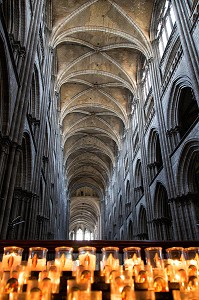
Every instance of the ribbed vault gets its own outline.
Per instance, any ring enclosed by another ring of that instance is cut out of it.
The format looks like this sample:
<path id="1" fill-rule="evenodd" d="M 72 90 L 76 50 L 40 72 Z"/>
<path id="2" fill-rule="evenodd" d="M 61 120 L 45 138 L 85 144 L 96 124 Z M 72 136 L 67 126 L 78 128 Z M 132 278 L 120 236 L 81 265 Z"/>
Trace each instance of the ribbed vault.
<path id="1" fill-rule="evenodd" d="M 151 54 L 149 43 L 149 31 L 154 1 L 150 0 L 63 0 L 53 0 L 53 27 L 51 43 L 56 52 L 56 66 L 57 70 L 56 79 L 56 90 L 60 95 L 60 123 L 62 127 L 63 139 L 63 151 L 69 197 L 71 201 L 70 218 L 70 231 L 74 230 L 77 225 L 84 224 L 84 228 L 94 232 L 95 228 L 100 225 L 99 220 L 101 212 L 101 202 L 104 198 L 106 190 L 118 153 L 122 146 L 122 137 L 125 130 L 129 128 L 129 102 L 136 94 L 138 61 L 143 57 L 150 58 Z M 89 196 L 85 196 L 85 189 L 89 190 Z M 96 237 L 100 237 L 100 229 Z"/>

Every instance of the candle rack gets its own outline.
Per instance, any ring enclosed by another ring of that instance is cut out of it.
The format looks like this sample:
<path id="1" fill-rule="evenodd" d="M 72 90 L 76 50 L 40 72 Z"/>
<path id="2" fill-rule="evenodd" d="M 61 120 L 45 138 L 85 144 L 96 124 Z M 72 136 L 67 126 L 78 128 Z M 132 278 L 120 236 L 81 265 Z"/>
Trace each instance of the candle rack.
<path id="1" fill-rule="evenodd" d="M 136 300 L 143 299 L 166 300 L 199 299 L 199 243 L 194 241 L 178 242 L 118 241 L 0 241 L 0 248 L 1 259 L 0 268 L 0 300 L 59 300 Z"/>

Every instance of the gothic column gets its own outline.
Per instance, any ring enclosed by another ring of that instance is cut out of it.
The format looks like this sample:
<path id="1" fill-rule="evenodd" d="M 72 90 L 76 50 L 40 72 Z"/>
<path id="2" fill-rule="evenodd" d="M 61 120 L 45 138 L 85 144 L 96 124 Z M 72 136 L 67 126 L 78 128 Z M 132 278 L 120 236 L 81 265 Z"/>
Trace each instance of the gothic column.
<path id="1" fill-rule="evenodd" d="M 175 186 L 173 173 L 170 159 L 169 154 L 169 144 L 167 140 L 167 138 L 166 131 L 167 133 L 164 117 L 163 109 L 161 101 L 161 80 L 159 68 L 157 60 L 153 58 L 151 58 L 148 63 L 149 63 L 150 73 L 152 77 L 152 87 L 154 99 L 154 103 L 158 121 L 159 125 L 159 135 L 161 146 L 162 144 L 161 150 L 163 162 L 163 167 L 164 167 L 168 183 L 166 189 L 167 189 L 168 197 L 175 195 Z M 153 42 L 153 47 L 155 47 L 154 43 Z"/>
<path id="2" fill-rule="evenodd" d="M 4 188 L 1 194 L 2 204 L 0 208 L 0 215 L 5 216 L 0 221 L 1 238 L 5 240 L 8 225 L 13 193 L 16 177 L 17 172 L 17 168 L 19 157 L 18 145 L 20 145 L 22 141 L 24 125 L 27 110 L 29 93 L 30 88 L 33 69 L 37 47 L 38 33 L 42 14 L 43 0 L 39 1 L 35 1 L 34 6 L 34 16 L 31 20 L 30 31 L 27 42 L 26 47 L 28 50 L 25 57 L 23 67 L 21 74 L 21 81 L 24 84 L 20 86 L 17 95 L 15 108 L 11 125 L 11 132 L 10 136 L 13 141 L 10 151 L 9 156 L 9 160 L 4 182 Z"/>
<path id="3" fill-rule="evenodd" d="M 158 236 L 158 223 L 157 219 L 153 219 L 154 231 L 154 240 L 158 240 L 159 239 Z"/>
<path id="4" fill-rule="evenodd" d="M 194 240 L 193 227 L 192 229 L 191 218 L 191 210 L 190 212 L 191 205 L 190 200 L 189 200 L 185 201 L 185 203 L 184 211 L 186 218 L 185 216 L 186 223 L 187 227 L 186 225 L 187 233 L 187 240 Z"/>
<path id="5" fill-rule="evenodd" d="M 25 222 L 23 227 L 21 231 L 20 229 L 20 239 L 27 239 L 27 234 L 29 222 L 31 222 L 31 219 L 29 219 L 30 206 L 32 197 L 32 193 L 27 191 L 23 191 L 23 198 L 22 200 L 23 202 L 21 214 L 22 218 Z"/>
<path id="6" fill-rule="evenodd" d="M 195 209 L 193 203 L 194 195 L 188 195 L 184 196 L 184 195 L 173 200 L 173 205 L 170 212 L 174 213 L 173 226 L 174 230 L 176 227 L 177 231 L 177 240 L 189 240 L 198 239 L 197 224 L 196 226 L 197 221 L 195 215 Z"/>
<path id="7" fill-rule="evenodd" d="M 17 172 L 17 167 L 20 153 L 21 149 L 16 143 L 12 143 L 8 158 L 8 162 L 6 172 L 4 179 L 3 186 L 1 194 L 1 198 L 0 215 L 3 216 L 0 220 L 0 224 L 1 238 L 4 239 L 6 238 L 8 224 L 9 222 L 10 213 L 12 202 L 13 193 L 15 184 L 15 179 Z"/>
<path id="8" fill-rule="evenodd" d="M 172 225 L 174 233 L 174 240 L 178 240 L 181 239 L 181 235 L 179 229 L 180 227 L 178 219 L 178 214 L 176 214 L 176 203 L 174 199 L 170 199 L 169 201 L 170 209 L 172 217 Z"/>
<path id="9" fill-rule="evenodd" d="M 39 200 L 39 196 L 35 195 L 37 194 L 32 194 L 32 196 L 30 200 L 30 205 L 28 217 L 29 221 L 28 223 L 27 234 L 27 239 L 36 239 L 36 231 L 37 213 L 37 208 Z"/>
<path id="10" fill-rule="evenodd" d="M 188 194 L 185 198 L 186 204 L 187 204 L 186 208 L 187 214 L 187 221 L 189 228 L 189 239 L 191 240 L 195 240 L 199 239 L 199 229 L 197 225 L 196 209 L 195 204 L 197 201 L 198 203 L 198 194 Z"/>
<path id="11" fill-rule="evenodd" d="M 154 238 L 154 234 L 153 221 L 152 223 L 153 217 L 153 211 L 151 198 L 150 194 L 149 183 L 149 178 L 147 170 L 147 159 L 147 155 L 146 146 L 144 138 L 144 126 L 143 121 L 144 120 L 142 102 L 135 98 L 133 104 L 136 111 L 137 108 L 137 115 L 139 120 L 138 125 L 138 130 L 139 134 L 143 139 L 140 143 L 141 154 L 142 160 L 142 168 L 144 192 L 146 201 L 146 205 L 147 223 L 149 239 L 153 240 Z M 142 94 L 140 86 L 140 82 L 139 84 L 139 90 L 138 92 L 141 99 L 142 99 Z"/>
<path id="12" fill-rule="evenodd" d="M 180 226 L 182 233 L 183 238 L 181 239 L 188 240 L 187 231 L 187 223 L 185 227 L 186 220 L 186 217 L 184 212 L 184 208 L 186 204 L 184 203 L 184 199 L 181 199 L 177 198 L 177 204 L 178 210 L 179 214 L 178 212 L 178 217 L 180 222 Z"/>
<path id="13" fill-rule="evenodd" d="M 1 148 L 0 157 L 0 178 L 3 178 L 4 177 L 5 169 L 6 165 L 9 152 L 9 148 L 11 143 L 11 141 L 7 138 L 2 137 L 0 143 L 1 141 L 1 143 L 0 147 L 1 146 L 0 150 Z M 0 191 L 2 187 L 2 183 L 3 183 L 1 180 L 0 187 Z"/>

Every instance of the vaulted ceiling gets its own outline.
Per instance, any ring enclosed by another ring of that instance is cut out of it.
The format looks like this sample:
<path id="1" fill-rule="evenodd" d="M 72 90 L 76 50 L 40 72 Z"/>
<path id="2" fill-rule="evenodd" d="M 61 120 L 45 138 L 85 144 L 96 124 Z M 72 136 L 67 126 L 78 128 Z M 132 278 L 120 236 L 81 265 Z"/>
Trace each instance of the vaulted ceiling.
<path id="1" fill-rule="evenodd" d="M 64 160 L 68 182 L 68 189 L 71 197 L 75 195 L 75 191 L 82 187 L 89 187 L 95 191 L 101 200 L 104 196 L 106 188 L 112 173 L 118 151 L 122 146 L 122 137 L 125 131 L 129 126 L 129 102 L 132 96 L 136 96 L 137 74 L 138 63 L 141 57 L 149 58 L 151 52 L 149 40 L 149 33 L 154 1 L 149 0 L 53 0 L 53 26 L 51 44 L 56 51 L 57 63 L 56 89 L 60 94 L 60 121 L 62 125 L 64 154 Z M 73 206 L 72 219 L 77 213 L 77 221 L 81 219 L 77 206 L 76 211 Z"/>

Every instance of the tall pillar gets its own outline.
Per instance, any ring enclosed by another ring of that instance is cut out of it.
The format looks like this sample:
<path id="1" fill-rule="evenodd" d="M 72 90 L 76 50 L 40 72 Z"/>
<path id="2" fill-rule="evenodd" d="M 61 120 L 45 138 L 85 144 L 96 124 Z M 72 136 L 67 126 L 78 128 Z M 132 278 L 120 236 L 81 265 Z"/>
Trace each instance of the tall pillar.
<path id="1" fill-rule="evenodd" d="M 172 224 L 174 235 L 174 240 L 178 240 L 181 239 L 180 227 L 178 217 L 178 213 L 176 213 L 176 203 L 174 199 L 170 199 L 169 201 L 171 214 L 172 216 Z"/>
<path id="2" fill-rule="evenodd" d="M 0 215 L 2 216 L 0 219 L 0 224 L 1 238 L 4 239 L 6 238 L 7 231 L 9 220 L 13 194 L 15 182 L 15 180 L 17 172 L 17 168 L 19 157 L 20 152 L 21 150 L 17 144 L 14 143 L 13 142 L 9 153 L 8 162 L 6 173 L 4 177 L 3 190 L 2 188 L 1 198 Z"/>
<path id="3" fill-rule="evenodd" d="M 160 93 L 161 87 L 161 81 L 159 67 L 157 63 L 157 59 L 151 58 L 149 62 L 150 73 L 152 77 L 152 88 L 153 92 L 155 109 L 157 113 L 157 117 L 159 125 L 159 135 L 161 146 L 162 144 L 161 150 L 163 161 L 163 167 L 164 167 L 167 179 L 167 193 L 169 198 L 173 197 L 174 194 L 175 196 L 175 186 L 173 173 L 170 159 L 169 154 L 169 144 L 167 140 L 167 138 L 166 131 L 167 133 L 164 117 L 163 109 L 161 101 Z"/>

